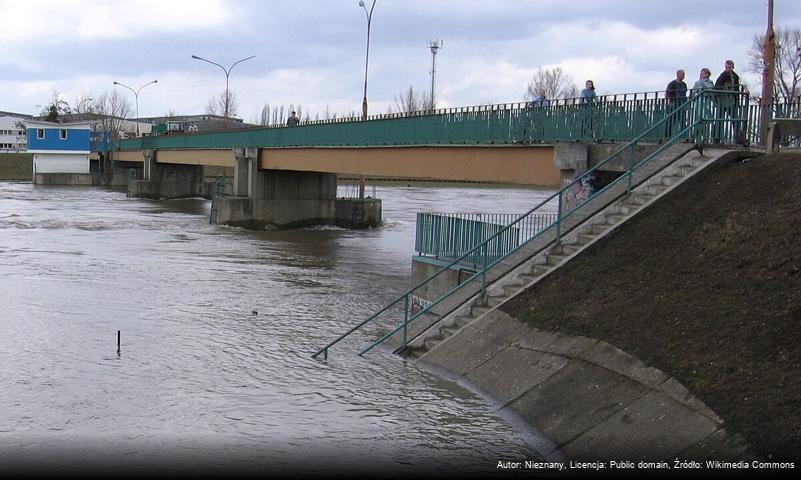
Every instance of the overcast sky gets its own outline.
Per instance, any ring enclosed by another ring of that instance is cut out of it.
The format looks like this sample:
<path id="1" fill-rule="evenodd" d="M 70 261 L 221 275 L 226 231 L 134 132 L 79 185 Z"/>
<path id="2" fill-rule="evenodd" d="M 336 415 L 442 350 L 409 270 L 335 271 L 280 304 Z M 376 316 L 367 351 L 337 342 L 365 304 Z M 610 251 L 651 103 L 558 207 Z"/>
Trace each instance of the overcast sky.
<path id="1" fill-rule="evenodd" d="M 257 57 L 235 66 L 230 75 L 231 89 L 237 94 L 241 119 L 258 122 L 263 105 L 300 104 L 311 113 L 360 111 L 363 91 L 367 19 L 357 0 L 59 0 L 0 0 L 0 42 L 4 49 L 0 59 L 0 110 L 35 114 L 57 89 L 71 105 L 81 93 L 94 97 L 113 89 L 115 80 L 135 88 L 156 78 L 159 82 L 141 90 L 139 116 L 204 113 L 209 98 L 225 89 L 225 74 L 218 67 L 190 58 L 194 54 L 227 66 L 251 54 Z M 412 85 L 420 91 L 430 88 L 431 54 L 427 47 L 429 40 L 440 39 L 445 42 L 437 57 L 437 106 L 455 106 L 521 101 L 528 82 L 538 66 L 563 68 L 580 87 L 586 79 L 593 79 L 599 94 L 663 90 L 678 68 L 685 68 L 690 86 L 703 66 L 708 66 L 716 77 L 729 57 L 753 90 L 759 86 L 756 75 L 749 73 L 746 54 L 754 35 L 766 30 L 766 0 L 377 0 L 372 21 L 368 86 L 369 113 L 384 113 L 400 92 Z M 801 0 L 776 0 L 775 26 L 801 26 Z"/>

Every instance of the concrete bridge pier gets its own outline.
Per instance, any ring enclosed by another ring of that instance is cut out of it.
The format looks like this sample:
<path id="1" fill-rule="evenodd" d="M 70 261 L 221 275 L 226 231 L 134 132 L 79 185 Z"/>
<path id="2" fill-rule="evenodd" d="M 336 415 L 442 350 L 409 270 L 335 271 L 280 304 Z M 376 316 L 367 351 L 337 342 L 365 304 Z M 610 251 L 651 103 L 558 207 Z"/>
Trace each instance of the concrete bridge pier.
<path id="1" fill-rule="evenodd" d="M 128 197 L 157 199 L 164 198 L 171 199 L 204 196 L 205 192 L 202 166 L 158 163 L 156 161 L 156 152 L 152 150 L 143 150 L 143 180 L 133 180 L 128 186 Z"/>
<path id="2" fill-rule="evenodd" d="M 375 199 L 336 198 L 338 176 L 334 173 L 282 170 L 259 170 L 259 148 L 248 148 L 234 149 L 234 165 L 233 196 L 218 199 L 216 223 L 261 230 L 272 228 L 296 228 L 314 225 L 334 225 L 356 229 L 376 227 L 381 224 L 381 200 Z"/>

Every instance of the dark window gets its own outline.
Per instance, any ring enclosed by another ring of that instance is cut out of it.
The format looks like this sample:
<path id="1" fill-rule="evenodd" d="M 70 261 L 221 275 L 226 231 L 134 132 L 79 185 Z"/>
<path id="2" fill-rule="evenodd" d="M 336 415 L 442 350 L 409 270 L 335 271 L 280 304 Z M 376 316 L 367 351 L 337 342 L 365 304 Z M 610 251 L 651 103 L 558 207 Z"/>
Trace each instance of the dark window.
<path id="1" fill-rule="evenodd" d="M 43 139 L 45 138 L 45 134 L 44 129 L 37 129 L 37 139 Z"/>
<path id="2" fill-rule="evenodd" d="M 60 131 L 59 135 L 61 140 L 66 140 L 67 138 L 67 130 L 65 129 L 60 129 Z"/>

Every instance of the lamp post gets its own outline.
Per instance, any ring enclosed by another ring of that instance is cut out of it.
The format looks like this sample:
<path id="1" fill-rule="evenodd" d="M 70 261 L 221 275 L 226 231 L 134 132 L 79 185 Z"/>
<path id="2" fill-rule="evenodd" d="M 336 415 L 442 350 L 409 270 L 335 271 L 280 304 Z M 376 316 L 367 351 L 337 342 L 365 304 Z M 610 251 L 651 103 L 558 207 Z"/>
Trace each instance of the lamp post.
<path id="1" fill-rule="evenodd" d="M 136 90 L 126 85 L 116 81 L 113 82 L 114 85 L 118 85 L 128 89 L 132 91 L 135 95 L 136 111 L 136 134 L 138 138 L 140 136 L 139 127 L 139 104 L 138 100 L 139 92 L 145 87 L 149 85 L 157 83 L 157 79 L 142 85 Z"/>
<path id="2" fill-rule="evenodd" d="M 227 69 L 219 64 L 195 55 L 191 55 L 191 58 L 209 63 L 222 69 L 226 77 L 225 97 L 224 106 L 224 128 L 228 129 L 228 118 L 230 98 L 229 87 L 229 79 L 230 73 L 234 66 L 240 63 L 255 57 L 255 55 L 236 61 Z"/>
<path id="3" fill-rule="evenodd" d="M 367 96 L 367 83 L 368 71 L 369 53 L 370 37 L 372 13 L 375 6 L 376 0 L 373 0 L 369 12 L 363 0 L 360 0 L 358 5 L 364 9 L 367 19 L 367 41 L 366 45 L 365 68 L 364 82 L 363 109 L 363 120 L 366 120 L 368 111 Z"/>
<path id="4" fill-rule="evenodd" d="M 365 67 L 363 99 L 362 110 L 363 108 L 362 116 L 362 120 L 367 120 L 368 113 L 367 92 L 367 86 L 369 54 L 371 24 L 372 14 L 377 0 L 373 0 L 369 12 L 364 1 L 360 0 L 359 5 L 365 12 L 367 19 L 367 39 L 366 46 Z M 364 198 L 365 183 L 365 179 L 364 175 L 360 175 L 359 182 L 359 198 Z"/>

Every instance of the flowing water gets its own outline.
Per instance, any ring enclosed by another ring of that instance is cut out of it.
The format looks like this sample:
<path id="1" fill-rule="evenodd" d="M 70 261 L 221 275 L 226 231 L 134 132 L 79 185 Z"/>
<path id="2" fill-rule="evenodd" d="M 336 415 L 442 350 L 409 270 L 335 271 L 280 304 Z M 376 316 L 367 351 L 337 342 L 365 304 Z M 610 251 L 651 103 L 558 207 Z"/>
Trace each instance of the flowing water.
<path id="1" fill-rule="evenodd" d="M 309 473 L 338 468 L 363 471 L 493 473 L 498 461 L 537 459 L 537 437 L 510 418 L 498 417 L 495 405 L 466 387 L 380 349 L 361 359 L 354 353 L 382 334 L 381 326 L 369 328 L 331 350 L 328 361 L 313 360 L 310 354 L 393 299 L 409 285 L 416 211 L 479 212 L 524 212 L 548 195 L 549 191 L 519 188 L 416 186 L 379 186 L 376 193 L 383 201 L 385 225 L 375 230 L 353 231 L 327 227 L 262 232 L 208 225 L 209 202 L 201 199 L 154 201 L 127 198 L 124 192 L 95 188 L 46 187 L 20 183 L 0 183 L 0 469 L 59 468 L 91 464 L 116 469 L 151 467 L 162 469 L 279 469 Z M 121 349 L 117 351 L 117 331 L 121 332 Z"/>

